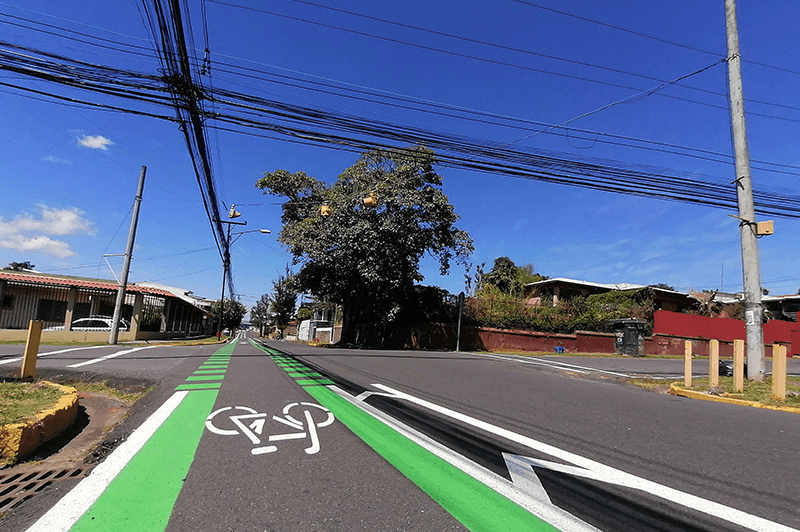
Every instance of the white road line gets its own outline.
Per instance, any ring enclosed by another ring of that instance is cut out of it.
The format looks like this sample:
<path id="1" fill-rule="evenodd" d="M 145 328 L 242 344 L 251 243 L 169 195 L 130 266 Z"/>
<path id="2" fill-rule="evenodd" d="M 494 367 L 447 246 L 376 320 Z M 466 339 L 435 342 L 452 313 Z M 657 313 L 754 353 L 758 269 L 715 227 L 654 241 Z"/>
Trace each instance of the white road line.
<path id="1" fill-rule="evenodd" d="M 461 352 L 464 354 L 481 357 L 497 358 L 503 360 L 549 367 L 557 369 L 566 369 L 578 373 L 602 373 L 627 378 L 632 378 L 631 375 L 592 368 L 570 364 L 533 358 L 496 355 L 481 353 Z"/>
<path id="2" fill-rule="evenodd" d="M 90 475 L 81 481 L 33 525 L 26 532 L 67 532 L 94 503 L 113 480 L 177 407 L 189 392 L 180 391 L 175 393 L 116 449 L 100 464 L 93 469 Z"/>
<path id="3" fill-rule="evenodd" d="M 48 352 L 38 353 L 37 358 L 39 358 L 51 355 L 60 354 L 68 352 L 91 349 L 108 348 L 112 346 L 106 345 L 101 345 L 99 346 L 95 346 L 81 347 L 71 348 Z M 0 361 L 0 365 L 7 364 L 14 362 L 22 361 L 24 358 L 21 357 L 5 360 Z"/>
<path id="4" fill-rule="evenodd" d="M 76 368 L 97 363 L 117 357 L 134 352 L 146 349 L 154 348 L 160 346 L 144 346 L 125 350 L 114 353 L 98 358 L 66 366 L 68 368 Z"/>
<path id="5" fill-rule="evenodd" d="M 327 387 L 344 399 L 431 453 L 457 468 L 538 517 L 546 521 L 563 532 L 600 532 L 597 528 L 581 520 L 575 516 L 555 506 L 536 499 L 511 482 L 436 441 L 426 435 L 391 417 L 368 404 L 356 399 L 336 386 L 332 385 Z"/>
<path id="6" fill-rule="evenodd" d="M 576 474 L 580 470 L 581 476 L 617 485 L 624 486 L 643 491 L 661 498 L 758 532 L 800 532 L 800 531 L 736 509 L 653 482 L 570 452 L 516 433 L 402 392 L 381 384 L 371 384 L 375 387 L 393 395 L 398 399 L 407 401 L 529 448 L 550 455 L 579 467 L 561 466 L 565 472 Z M 559 471 L 557 464 L 541 461 L 543 466 Z"/>

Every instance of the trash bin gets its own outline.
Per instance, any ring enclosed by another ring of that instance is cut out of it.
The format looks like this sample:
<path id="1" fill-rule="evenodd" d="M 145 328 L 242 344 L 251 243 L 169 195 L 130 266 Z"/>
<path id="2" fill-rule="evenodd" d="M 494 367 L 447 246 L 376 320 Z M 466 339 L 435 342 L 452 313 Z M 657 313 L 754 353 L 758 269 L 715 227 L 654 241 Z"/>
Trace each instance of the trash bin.
<path id="1" fill-rule="evenodd" d="M 617 319 L 610 322 L 615 334 L 615 352 L 619 354 L 638 357 L 645 356 L 644 329 L 646 324 L 646 320 L 632 319 Z"/>

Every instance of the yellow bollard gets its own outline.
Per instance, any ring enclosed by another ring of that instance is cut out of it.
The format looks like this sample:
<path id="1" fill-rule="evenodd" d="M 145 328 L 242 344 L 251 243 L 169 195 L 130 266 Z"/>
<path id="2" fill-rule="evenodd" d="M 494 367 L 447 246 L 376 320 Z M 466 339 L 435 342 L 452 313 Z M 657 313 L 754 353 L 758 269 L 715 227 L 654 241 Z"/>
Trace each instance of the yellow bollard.
<path id="1" fill-rule="evenodd" d="M 685 342 L 685 356 L 684 379 L 684 384 L 687 388 L 692 386 L 692 345 L 691 341 L 687 340 Z"/>
<path id="2" fill-rule="evenodd" d="M 734 365 L 733 369 L 734 387 L 734 391 L 738 392 L 743 391 L 744 371 L 744 340 L 738 339 L 734 341 Z"/>
<path id="3" fill-rule="evenodd" d="M 719 385 L 719 341 L 715 339 L 709 342 L 709 387 L 715 387 Z"/>
<path id="4" fill-rule="evenodd" d="M 773 345 L 772 350 L 772 397 L 784 401 L 786 396 L 786 346 Z"/>
<path id="5" fill-rule="evenodd" d="M 39 321 L 31 320 L 29 326 L 21 373 L 22 380 L 31 379 L 35 376 L 38 351 L 39 348 L 43 322 Z"/>

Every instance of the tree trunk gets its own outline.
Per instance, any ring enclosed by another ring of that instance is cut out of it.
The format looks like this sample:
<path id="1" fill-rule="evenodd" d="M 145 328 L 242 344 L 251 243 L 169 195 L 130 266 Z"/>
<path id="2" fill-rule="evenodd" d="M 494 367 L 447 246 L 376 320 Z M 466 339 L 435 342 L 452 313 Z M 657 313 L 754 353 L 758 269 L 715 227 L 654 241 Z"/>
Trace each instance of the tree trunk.
<path id="1" fill-rule="evenodd" d="M 358 321 L 355 316 L 355 306 L 352 300 L 346 300 L 343 305 L 342 328 L 339 343 L 344 344 L 355 344 L 357 339 L 357 330 L 356 325 Z"/>

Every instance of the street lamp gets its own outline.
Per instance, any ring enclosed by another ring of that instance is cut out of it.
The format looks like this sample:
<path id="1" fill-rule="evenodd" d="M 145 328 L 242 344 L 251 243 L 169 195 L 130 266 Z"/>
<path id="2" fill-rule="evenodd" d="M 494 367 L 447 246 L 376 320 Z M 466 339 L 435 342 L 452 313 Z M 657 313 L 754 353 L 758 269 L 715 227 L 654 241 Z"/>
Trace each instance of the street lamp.
<path id="1" fill-rule="evenodd" d="M 228 224 L 227 235 L 227 243 L 225 255 L 223 258 L 223 268 L 222 291 L 219 303 L 219 314 L 217 335 L 218 339 L 221 338 L 224 307 L 225 284 L 230 263 L 230 246 L 244 234 L 258 232 L 265 234 L 271 233 L 270 229 L 262 229 L 243 231 L 231 233 L 231 225 L 246 225 L 248 222 L 239 222 L 218 220 L 213 221 Z M 237 218 L 241 214 L 235 211 L 232 205 L 230 214 L 234 213 Z"/>

